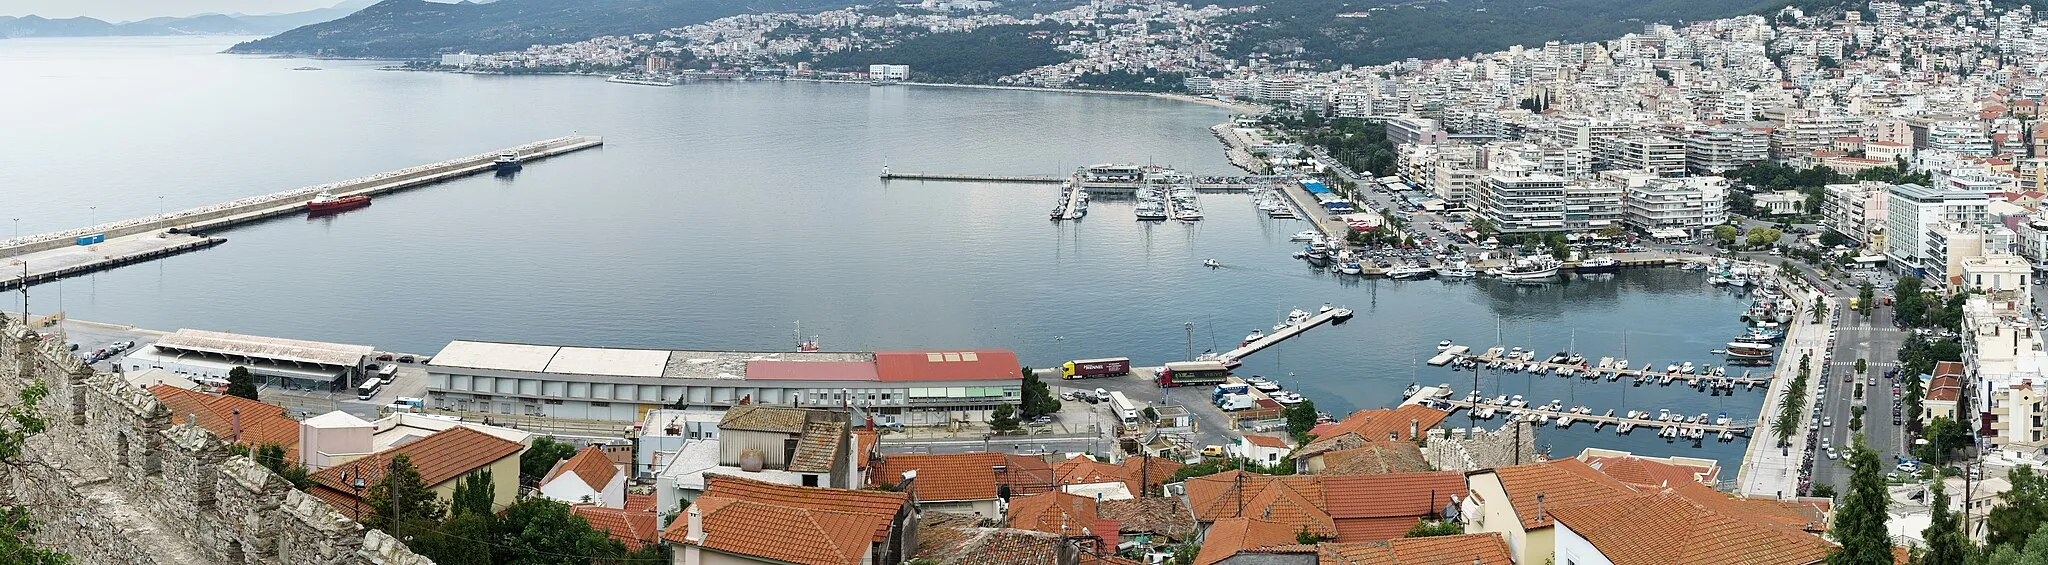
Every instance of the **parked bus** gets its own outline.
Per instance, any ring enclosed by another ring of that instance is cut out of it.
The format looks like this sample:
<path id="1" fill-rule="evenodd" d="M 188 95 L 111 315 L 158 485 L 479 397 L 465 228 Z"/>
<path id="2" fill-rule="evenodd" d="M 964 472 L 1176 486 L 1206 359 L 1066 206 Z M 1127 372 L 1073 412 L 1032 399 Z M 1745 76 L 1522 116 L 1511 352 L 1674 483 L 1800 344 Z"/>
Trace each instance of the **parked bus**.
<path id="1" fill-rule="evenodd" d="M 370 378 L 358 387 L 357 394 L 359 400 L 368 400 L 374 397 L 384 384 L 384 380 L 377 378 Z"/>
<path id="2" fill-rule="evenodd" d="M 380 379 L 387 383 L 394 382 L 397 368 L 396 365 L 386 365 L 378 370 L 377 374 Z"/>
<path id="3" fill-rule="evenodd" d="M 1112 406 L 1124 425 L 1129 426 L 1137 425 L 1140 421 L 1139 408 L 1120 391 L 1112 391 L 1109 395 Z"/>
<path id="4" fill-rule="evenodd" d="M 1229 373 L 1229 368 L 1226 364 L 1216 361 L 1168 362 L 1158 374 L 1158 384 L 1163 387 L 1192 386 L 1206 386 L 1224 383 Z"/>

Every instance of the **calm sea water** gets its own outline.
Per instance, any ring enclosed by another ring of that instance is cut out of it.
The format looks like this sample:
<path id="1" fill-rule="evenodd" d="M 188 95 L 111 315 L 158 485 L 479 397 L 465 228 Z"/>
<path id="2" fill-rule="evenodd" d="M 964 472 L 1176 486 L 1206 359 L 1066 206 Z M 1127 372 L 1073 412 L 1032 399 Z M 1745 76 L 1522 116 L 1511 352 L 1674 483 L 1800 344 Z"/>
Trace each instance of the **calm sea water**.
<path id="1" fill-rule="evenodd" d="M 1421 365 L 1439 340 L 1581 351 L 1654 362 L 1701 361 L 1737 330 L 1743 299 L 1707 286 L 1691 272 L 1644 271 L 1537 287 L 1441 282 L 1346 281 L 1312 272 L 1287 256 L 1302 222 L 1264 219 L 1243 196 L 1205 195 L 1206 222 L 1138 224 L 1126 203 L 1099 201 L 1079 224 L 1048 223 L 1053 186 L 878 181 L 879 170 L 1051 175 L 1090 162 L 1152 162 L 1200 173 L 1232 173 L 1207 127 L 1228 117 L 1217 108 L 1144 98 L 979 90 L 786 83 L 710 83 L 664 88 L 611 84 L 583 77 L 489 77 L 375 70 L 380 64 L 215 55 L 234 38 L 0 40 L 0 103 L 15 110 L 0 144 L 0 233 L 47 231 L 348 178 L 574 133 L 604 135 L 607 147 L 533 164 L 512 179 L 477 177 L 383 197 L 367 209 L 316 220 L 286 218 L 231 230 L 221 247 L 32 289 L 35 309 L 155 328 L 191 327 L 375 345 L 380 349 L 431 352 L 453 339 L 675 348 L 782 350 L 791 347 L 796 320 L 829 349 L 1009 348 L 1037 367 L 1075 358 L 1125 355 L 1148 365 L 1233 346 L 1251 329 L 1269 327 L 1288 310 L 1334 303 L 1360 312 L 1352 323 L 1322 328 L 1250 358 L 1245 371 L 1277 378 L 1331 412 L 1391 405 L 1411 381 L 1470 389 L 1471 375 Z M 1512 375 L 1483 381 L 1483 389 L 1604 409 L 1669 408 L 1754 418 L 1762 393 L 1713 398 L 1693 391 Z M 1667 444 L 1646 432 L 1624 440 L 1582 429 L 1543 432 L 1538 440 L 1562 456 L 1589 445 L 1740 460 L 1740 444 Z"/>

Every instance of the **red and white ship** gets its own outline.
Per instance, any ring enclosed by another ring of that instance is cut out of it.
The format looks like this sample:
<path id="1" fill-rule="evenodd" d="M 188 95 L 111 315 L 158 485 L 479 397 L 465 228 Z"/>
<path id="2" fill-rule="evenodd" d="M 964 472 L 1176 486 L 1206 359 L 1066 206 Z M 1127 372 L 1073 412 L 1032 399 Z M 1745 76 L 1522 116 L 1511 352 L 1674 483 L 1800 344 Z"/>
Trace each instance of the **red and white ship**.
<path id="1" fill-rule="evenodd" d="M 369 205 L 372 201 L 368 195 L 355 195 L 343 197 L 336 197 L 329 192 L 323 191 L 314 197 L 308 204 L 308 210 L 312 213 L 319 213 L 334 212 L 356 208 Z"/>

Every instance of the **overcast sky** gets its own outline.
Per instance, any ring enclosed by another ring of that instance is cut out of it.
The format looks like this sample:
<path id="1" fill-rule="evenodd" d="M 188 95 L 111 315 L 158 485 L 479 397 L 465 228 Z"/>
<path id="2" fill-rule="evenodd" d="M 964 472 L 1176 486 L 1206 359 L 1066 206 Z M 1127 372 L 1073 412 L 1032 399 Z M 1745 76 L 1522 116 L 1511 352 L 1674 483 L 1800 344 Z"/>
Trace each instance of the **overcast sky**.
<path id="1" fill-rule="evenodd" d="M 341 0 L 0 0 L 0 15 L 23 16 L 32 14 L 52 18 L 86 16 L 109 21 L 129 21 L 161 16 L 186 16 L 203 13 L 236 13 L 257 14 L 294 12 L 337 5 Z"/>

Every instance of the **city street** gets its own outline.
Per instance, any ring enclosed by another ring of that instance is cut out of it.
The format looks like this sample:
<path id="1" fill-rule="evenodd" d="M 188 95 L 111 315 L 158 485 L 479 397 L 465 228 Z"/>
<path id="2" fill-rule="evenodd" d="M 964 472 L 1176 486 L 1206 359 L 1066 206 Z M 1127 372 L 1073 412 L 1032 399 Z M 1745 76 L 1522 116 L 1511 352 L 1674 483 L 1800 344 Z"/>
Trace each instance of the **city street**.
<path id="1" fill-rule="evenodd" d="M 1848 445 L 1853 443 L 1854 434 L 1849 425 L 1853 406 L 1867 406 L 1862 425 L 1867 445 L 1879 452 L 1888 469 L 1905 450 L 1904 426 L 1892 424 L 1893 389 L 1903 382 L 1886 379 L 1883 373 L 1897 364 L 1897 352 L 1908 333 L 1892 325 L 1891 308 L 1879 307 L 1866 316 L 1849 309 L 1847 296 L 1830 300 L 1842 313 L 1840 327 L 1836 328 L 1832 360 L 1821 374 L 1817 374 L 1818 383 L 1827 385 L 1825 402 L 1816 403 L 1820 410 L 1812 413 L 1833 425 L 1819 427 L 1823 444 L 1814 458 L 1813 485 L 1832 484 L 1839 493 L 1846 488 L 1848 470 L 1844 463 Z M 1857 378 L 1857 384 L 1845 382 L 1844 377 L 1854 372 L 1855 361 L 1859 358 L 1867 360 L 1868 373 Z M 1826 455 L 1827 446 L 1835 447 L 1840 457 L 1830 461 Z M 1853 393 L 1858 383 L 1867 387 L 1861 400 Z M 1875 379 L 1875 386 L 1867 385 Z"/>

